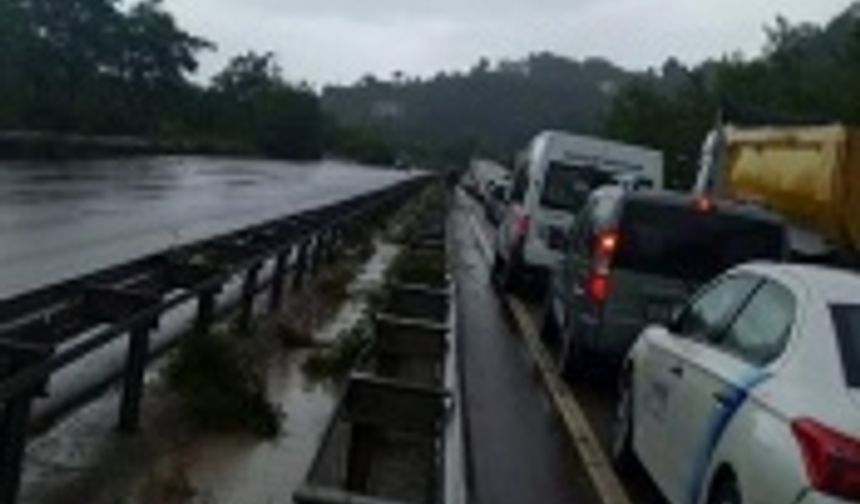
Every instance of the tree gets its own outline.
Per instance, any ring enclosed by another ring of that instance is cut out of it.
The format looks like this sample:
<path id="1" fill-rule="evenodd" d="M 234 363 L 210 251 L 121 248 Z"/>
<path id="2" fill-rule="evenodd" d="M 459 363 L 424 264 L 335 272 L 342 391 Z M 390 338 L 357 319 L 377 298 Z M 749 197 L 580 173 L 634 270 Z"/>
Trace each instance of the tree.
<path id="1" fill-rule="evenodd" d="M 178 87 L 188 87 L 186 76 L 196 68 L 196 54 L 211 45 L 180 30 L 171 16 L 162 10 L 158 1 L 150 0 L 134 6 L 127 13 L 120 10 L 115 0 L 1 0 L 0 5 L 0 44 L 3 48 L 0 66 L 0 125 L 7 127 L 143 134 L 157 129 L 162 117 L 149 111 L 157 109 L 175 111 L 166 105 L 174 98 Z"/>
<path id="2" fill-rule="evenodd" d="M 280 68 L 273 53 L 269 52 L 261 54 L 250 52 L 232 58 L 223 70 L 213 78 L 212 91 L 220 108 L 218 130 L 223 136 L 238 139 L 261 151 L 274 156 L 294 158 L 311 158 L 319 156 L 322 150 L 323 120 L 318 98 L 308 87 L 291 86 L 284 81 Z"/>
<path id="3" fill-rule="evenodd" d="M 860 123 L 860 100 L 856 91 L 860 86 L 860 19 L 849 10 L 824 27 L 807 24 L 793 24 L 780 16 L 766 31 L 768 40 L 760 56 L 749 59 L 734 55 L 707 61 L 683 75 L 676 64 L 665 65 L 662 74 L 641 77 L 622 90 L 616 97 L 606 123 L 606 133 L 622 140 L 649 145 L 663 151 L 666 156 L 668 181 L 675 187 L 688 188 L 696 170 L 695 161 L 704 135 L 713 124 L 718 110 L 723 109 L 730 121 L 751 124 L 795 123 L 812 124 L 840 121 L 852 124 Z"/>

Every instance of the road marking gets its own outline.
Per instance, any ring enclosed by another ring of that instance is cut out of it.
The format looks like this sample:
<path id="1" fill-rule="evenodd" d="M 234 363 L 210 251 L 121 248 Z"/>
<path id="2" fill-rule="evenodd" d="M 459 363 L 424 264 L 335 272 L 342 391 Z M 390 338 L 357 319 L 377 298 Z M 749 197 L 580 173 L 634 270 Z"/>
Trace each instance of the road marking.
<path id="1" fill-rule="evenodd" d="M 481 228 L 474 214 L 470 210 L 468 214 L 470 226 L 472 228 L 473 234 L 477 241 L 480 249 L 487 261 L 491 263 L 494 259 L 494 253 L 493 249 Z"/>
<path id="2" fill-rule="evenodd" d="M 588 473 L 590 479 L 603 504 L 632 504 L 590 424 L 580 404 L 559 375 L 546 348 L 540 340 L 538 330 L 523 303 L 512 296 L 504 296 L 503 301 L 511 312 L 530 355 L 537 367 L 546 390 L 562 419 L 563 424 Z M 493 250 L 472 211 L 468 211 L 469 223 L 480 249 L 488 261 L 493 261 Z"/>
<path id="3" fill-rule="evenodd" d="M 631 502 L 588 421 L 580 404 L 558 374 L 544 345 L 540 342 L 537 329 L 528 314 L 526 307 L 517 299 L 507 295 L 506 300 L 528 348 L 540 371 L 541 378 L 551 398 L 562 418 L 565 427 L 574 445 L 603 504 L 630 504 Z"/>

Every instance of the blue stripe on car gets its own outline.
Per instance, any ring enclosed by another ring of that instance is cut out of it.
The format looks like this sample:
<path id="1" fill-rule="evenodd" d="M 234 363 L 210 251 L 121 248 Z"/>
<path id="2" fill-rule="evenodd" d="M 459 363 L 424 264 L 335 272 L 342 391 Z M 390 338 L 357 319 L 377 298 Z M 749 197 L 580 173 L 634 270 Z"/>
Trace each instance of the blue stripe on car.
<path id="1" fill-rule="evenodd" d="M 715 408 L 714 412 L 709 419 L 705 434 L 695 452 L 695 456 L 693 460 L 693 470 L 687 488 L 687 504 L 697 504 L 702 494 L 706 482 L 704 481 L 714 452 L 727 428 L 748 397 L 751 390 L 768 378 L 769 374 L 759 370 L 755 370 L 742 379 L 739 385 L 729 385 L 727 391 L 727 401 L 720 407 Z"/>

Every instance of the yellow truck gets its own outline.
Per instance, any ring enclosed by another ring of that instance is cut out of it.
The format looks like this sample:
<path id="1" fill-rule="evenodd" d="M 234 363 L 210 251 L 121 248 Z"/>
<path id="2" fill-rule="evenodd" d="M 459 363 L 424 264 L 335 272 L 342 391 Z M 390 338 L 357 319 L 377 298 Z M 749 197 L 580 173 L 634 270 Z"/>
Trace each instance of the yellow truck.
<path id="1" fill-rule="evenodd" d="M 807 256 L 828 255 L 833 252 L 860 258 L 860 129 L 837 125 L 827 126 L 808 126 L 746 127 L 724 126 L 711 132 L 704 144 L 700 169 L 694 190 L 699 194 L 742 201 L 760 205 L 783 216 L 792 231 L 792 247 L 796 253 Z"/>

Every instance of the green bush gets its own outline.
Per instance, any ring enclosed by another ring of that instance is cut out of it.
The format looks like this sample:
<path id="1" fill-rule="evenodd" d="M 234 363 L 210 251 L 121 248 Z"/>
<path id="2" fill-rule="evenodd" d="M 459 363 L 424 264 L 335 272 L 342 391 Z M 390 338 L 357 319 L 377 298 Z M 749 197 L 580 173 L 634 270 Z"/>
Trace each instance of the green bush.
<path id="1" fill-rule="evenodd" d="M 400 254 L 395 261 L 388 273 L 389 280 L 400 283 L 439 286 L 444 285 L 446 272 L 444 255 L 434 252 L 421 252 L 407 251 Z"/>
<path id="2" fill-rule="evenodd" d="M 217 332 L 207 336 L 192 335 L 185 339 L 168 368 L 169 382 L 179 394 L 190 418 L 202 429 L 218 431 L 244 431 L 268 438 L 277 436 L 280 431 L 281 412 L 267 399 L 263 377 L 253 368 L 250 357 L 242 353 L 236 335 L 224 332 Z"/>
<path id="3" fill-rule="evenodd" d="M 363 317 L 352 327 L 341 332 L 333 346 L 318 350 L 309 356 L 303 365 L 303 371 L 312 381 L 339 380 L 346 376 L 355 365 L 363 352 L 370 344 L 372 340 L 372 325 L 369 317 Z"/>

